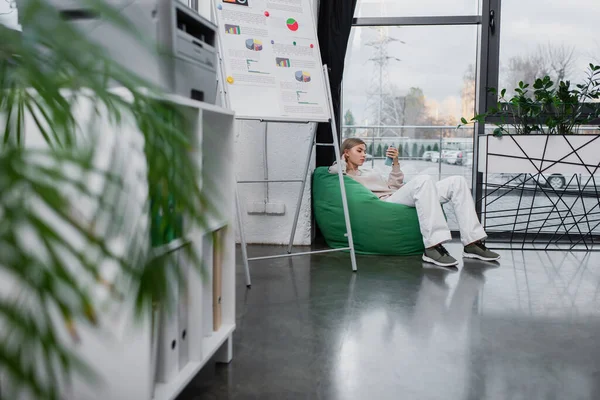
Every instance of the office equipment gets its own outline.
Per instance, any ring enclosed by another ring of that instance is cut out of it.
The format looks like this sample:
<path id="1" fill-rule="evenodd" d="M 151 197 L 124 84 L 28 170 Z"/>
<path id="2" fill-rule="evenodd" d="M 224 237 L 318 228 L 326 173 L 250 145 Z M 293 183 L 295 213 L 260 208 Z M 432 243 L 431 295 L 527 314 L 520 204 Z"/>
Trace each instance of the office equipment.
<path id="1" fill-rule="evenodd" d="M 147 43 L 141 45 L 139 38 L 110 22 L 100 13 L 75 0 L 48 0 L 58 8 L 63 18 L 69 21 L 82 32 L 105 49 L 114 61 L 167 92 L 215 105 L 217 88 L 217 79 L 216 26 L 191 8 L 177 0 L 106 0 Z"/>

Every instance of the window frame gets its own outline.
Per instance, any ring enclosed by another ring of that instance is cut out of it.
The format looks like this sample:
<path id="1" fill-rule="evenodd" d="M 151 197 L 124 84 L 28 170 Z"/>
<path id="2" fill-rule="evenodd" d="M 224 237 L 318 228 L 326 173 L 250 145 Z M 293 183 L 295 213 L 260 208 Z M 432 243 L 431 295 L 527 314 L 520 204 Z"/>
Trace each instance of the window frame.
<path id="1" fill-rule="evenodd" d="M 498 87 L 499 75 L 499 70 L 501 11 L 501 0 L 482 0 L 481 5 L 480 15 L 427 16 L 395 17 L 354 17 L 352 27 L 403 26 L 452 26 L 479 25 L 479 30 L 477 40 L 477 57 L 475 61 L 476 78 L 475 99 L 475 114 L 482 113 L 497 106 L 497 98 L 489 89 Z M 478 170 L 478 157 L 474 156 L 472 165 L 473 199 L 482 198 L 482 177 Z M 475 124 L 473 136 L 473 147 L 475 154 L 478 154 L 479 137 L 485 134 L 485 124 Z M 476 202 L 477 213 L 481 215 L 481 202 Z M 343 115 L 343 102 L 340 101 L 340 115 Z"/>

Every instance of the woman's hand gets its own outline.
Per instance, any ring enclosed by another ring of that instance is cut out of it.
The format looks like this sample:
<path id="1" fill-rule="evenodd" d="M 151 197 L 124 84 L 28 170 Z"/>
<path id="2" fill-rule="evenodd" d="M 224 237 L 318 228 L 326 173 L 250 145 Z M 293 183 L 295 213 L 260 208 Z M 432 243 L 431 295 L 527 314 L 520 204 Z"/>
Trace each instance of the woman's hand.
<path id="1" fill-rule="evenodd" d="M 395 165 L 399 164 L 398 158 L 399 154 L 398 149 L 394 147 L 390 147 L 387 149 L 386 156 L 392 158 L 393 160 L 393 164 Z"/>

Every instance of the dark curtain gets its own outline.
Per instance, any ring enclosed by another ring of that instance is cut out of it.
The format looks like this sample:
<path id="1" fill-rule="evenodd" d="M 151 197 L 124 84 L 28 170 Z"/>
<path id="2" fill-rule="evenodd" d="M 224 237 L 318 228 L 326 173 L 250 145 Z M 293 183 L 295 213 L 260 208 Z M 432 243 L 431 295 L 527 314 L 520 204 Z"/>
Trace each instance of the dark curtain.
<path id="1" fill-rule="evenodd" d="M 340 109 L 342 81 L 346 51 L 357 0 L 320 0 L 318 23 L 318 38 L 323 64 L 327 64 L 329 71 L 332 97 L 338 136 L 341 140 L 341 130 Z M 333 147 L 317 146 L 316 151 L 316 166 L 329 166 L 335 161 L 335 155 Z M 317 134 L 316 138 L 318 143 L 332 143 L 331 128 L 329 124 L 320 123 L 317 129 Z"/>
<path id="2" fill-rule="evenodd" d="M 322 61 L 329 69 L 330 82 L 338 139 L 341 139 L 341 131 L 340 110 L 342 81 L 346 51 L 357 0 L 320 0 L 318 19 L 318 38 Z M 330 146 L 316 146 L 316 166 L 330 166 L 335 160 L 334 149 Z M 333 143 L 330 123 L 318 123 L 316 138 L 318 143 Z M 312 221 L 312 234 L 313 240 L 323 240 L 322 235 L 313 216 Z"/>

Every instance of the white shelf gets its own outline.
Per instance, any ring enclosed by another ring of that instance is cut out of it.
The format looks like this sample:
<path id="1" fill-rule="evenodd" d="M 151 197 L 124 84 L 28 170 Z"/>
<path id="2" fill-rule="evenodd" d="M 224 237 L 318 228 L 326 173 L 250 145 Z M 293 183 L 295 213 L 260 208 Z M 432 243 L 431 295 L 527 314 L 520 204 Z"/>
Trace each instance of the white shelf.
<path id="1" fill-rule="evenodd" d="M 209 337 L 204 338 L 202 346 L 203 348 L 203 358 L 201 362 L 189 362 L 178 374 L 174 379 L 167 383 L 157 383 L 155 390 L 154 400 L 171 400 L 175 399 L 194 377 L 230 336 L 235 329 L 235 324 L 223 324 L 220 329 Z"/>
<path id="2" fill-rule="evenodd" d="M 223 228 L 228 225 L 228 221 L 222 220 L 212 220 L 207 223 L 207 224 L 208 225 L 203 228 L 204 232 L 202 233 L 208 233 L 217 231 Z"/>
<path id="3" fill-rule="evenodd" d="M 190 243 L 192 241 L 188 238 L 179 238 L 172 241 L 167 244 L 156 247 L 152 249 L 152 253 L 151 257 L 152 259 L 157 258 L 180 249 Z"/>
<path id="4" fill-rule="evenodd" d="M 215 106 L 169 95 L 168 99 L 185 108 L 194 134 L 189 155 L 201 171 L 199 183 L 210 206 L 203 214 L 205 224 L 186 223 L 184 217 L 184 238 L 157 249 L 162 252 L 180 252 L 181 268 L 186 268 L 185 279 L 180 288 L 181 292 L 178 312 L 177 333 L 160 339 L 159 343 L 171 351 L 165 352 L 177 359 L 178 369 L 168 376 L 158 376 L 154 389 L 154 400 L 174 400 L 194 377 L 219 350 L 217 361 L 228 362 L 232 357 L 232 333 L 235 328 L 235 233 L 234 227 L 235 203 L 235 177 L 231 156 L 234 152 L 234 115 Z M 213 295 L 214 285 L 213 275 L 215 266 L 213 259 L 212 232 L 220 231 L 220 303 L 218 307 L 213 307 L 214 299 Z M 180 249 L 186 245 L 194 247 L 207 269 L 202 277 Z M 157 358 L 159 366 L 170 357 Z M 218 332 L 212 330 L 214 323 L 220 323 Z M 163 319 L 163 328 L 168 319 Z"/>
<path id="5" fill-rule="evenodd" d="M 218 105 L 211 104 L 175 94 L 164 93 L 157 97 L 154 93 L 144 88 L 137 88 L 137 91 L 142 94 L 149 97 L 169 102 L 173 104 L 199 110 L 204 110 L 222 115 L 227 115 L 234 117 L 235 113 L 233 110 L 222 107 Z M 110 90 L 111 92 L 120 96 L 124 99 L 129 101 L 133 101 L 133 97 L 130 91 L 123 87 L 115 87 Z"/>

